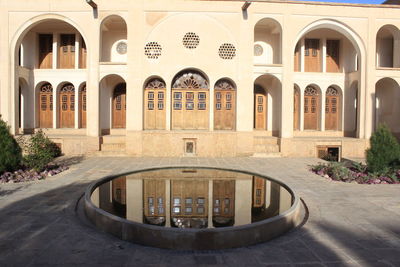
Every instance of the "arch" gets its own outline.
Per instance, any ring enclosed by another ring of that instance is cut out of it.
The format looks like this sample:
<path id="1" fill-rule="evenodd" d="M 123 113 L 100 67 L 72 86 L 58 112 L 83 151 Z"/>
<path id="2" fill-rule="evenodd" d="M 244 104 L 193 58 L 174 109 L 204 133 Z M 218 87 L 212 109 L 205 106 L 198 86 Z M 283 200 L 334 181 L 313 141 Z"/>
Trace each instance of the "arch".
<path id="1" fill-rule="evenodd" d="M 282 44 L 282 28 L 280 23 L 276 20 L 272 18 L 263 18 L 258 20 L 254 27 L 254 64 L 282 64 L 281 58 Z"/>
<path id="2" fill-rule="evenodd" d="M 342 91 L 340 87 L 336 85 L 331 85 L 326 89 L 325 98 L 325 130 L 332 130 L 337 131 L 341 129 L 342 101 Z"/>
<path id="3" fill-rule="evenodd" d="M 294 84 L 294 97 L 293 116 L 293 129 L 296 130 L 300 130 L 300 106 L 301 108 L 300 100 L 301 94 L 299 86 L 296 84 Z"/>
<path id="4" fill-rule="evenodd" d="M 115 116 L 114 111 L 117 109 L 114 96 L 114 92 L 116 87 L 121 84 L 125 84 L 126 88 L 126 82 L 124 78 L 117 74 L 108 74 L 101 79 L 99 84 L 100 90 L 100 125 L 103 134 L 109 134 L 111 128 L 122 128 L 120 127 L 114 127 L 113 123 Z M 118 110 L 121 114 L 120 118 L 122 123 L 124 117 L 126 121 L 126 115 L 122 114 L 125 110 L 125 104 L 121 102 L 118 105 Z M 125 94 L 125 100 L 122 95 L 120 101 L 126 101 L 126 92 Z M 124 126 L 123 124 L 120 126 Z"/>
<path id="5" fill-rule="evenodd" d="M 313 22 L 304 27 L 297 35 L 292 46 L 292 51 L 296 52 L 296 46 L 298 46 L 300 39 L 308 33 L 315 30 L 322 29 L 329 29 L 337 32 L 341 34 L 345 37 L 350 41 L 354 48 L 356 53 L 355 52 L 354 58 L 358 61 L 364 61 L 366 52 L 364 43 L 360 36 L 355 32 L 352 28 L 345 24 L 336 20 L 330 19 L 322 19 Z M 348 67 L 352 71 L 356 70 L 358 66 L 362 66 L 359 62 L 355 62 L 355 59 L 353 63 L 349 61 L 347 69 Z M 309 44 L 312 46 L 312 43 Z"/>
<path id="6" fill-rule="evenodd" d="M 87 124 L 87 93 L 86 82 L 84 82 L 80 84 L 79 89 L 78 111 L 79 117 L 78 115 L 79 123 L 79 128 L 86 128 Z"/>
<path id="7" fill-rule="evenodd" d="M 166 130 L 166 85 L 165 81 L 161 78 L 156 76 L 153 76 L 145 80 L 144 87 L 144 106 L 143 104 L 144 112 L 144 130 Z"/>
<path id="8" fill-rule="evenodd" d="M 319 126 L 321 117 L 321 89 L 317 86 L 313 84 L 311 84 L 306 87 L 304 91 L 304 129 L 307 130 L 320 130 Z"/>
<path id="9" fill-rule="evenodd" d="M 52 128 L 53 126 L 53 104 L 54 106 L 53 100 L 53 96 L 54 92 L 53 87 L 49 82 L 40 82 L 36 87 L 37 95 L 38 95 L 37 99 L 38 115 L 38 124 L 39 128 Z"/>
<path id="10" fill-rule="evenodd" d="M 18 82 L 19 84 L 19 91 L 18 112 L 18 127 L 24 131 L 27 127 L 29 123 L 29 118 L 31 114 L 35 114 L 30 112 L 30 108 L 29 93 L 29 87 L 28 83 L 25 78 L 21 77 L 20 77 Z M 32 120 L 33 122 L 33 118 L 31 118 Z"/>
<path id="11" fill-rule="evenodd" d="M 191 69 L 185 69 L 174 76 L 172 83 L 172 104 L 173 102 L 172 111 L 172 129 L 208 129 L 209 125 L 209 80 L 202 72 Z"/>
<path id="12" fill-rule="evenodd" d="M 215 83 L 214 90 L 214 130 L 234 130 L 236 125 L 236 84 L 229 78 L 222 78 Z"/>
<path id="13" fill-rule="evenodd" d="M 254 104 L 253 108 L 254 120 L 254 129 L 259 130 L 266 130 L 271 131 L 273 136 L 279 136 L 281 123 L 281 119 L 282 105 L 281 107 L 282 99 L 282 86 L 281 82 L 278 78 L 273 75 L 265 74 L 258 77 L 254 82 Z"/>
<path id="14" fill-rule="evenodd" d="M 400 115 L 400 107 L 398 104 L 400 101 L 400 87 L 397 81 L 389 77 L 385 77 L 376 82 L 375 89 L 375 128 L 380 124 L 384 123 L 390 128 L 392 132 L 395 136 L 400 137 L 400 124 L 398 119 Z"/>
<path id="15" fill-rule="evenodd" d="M 391 24 L 386 24 L 381 27 L 377 32 L 376 37 L 376 68 L 396 68 L 400 67 L 400 59 L 398 58 L 400 55 L 400 48 L 398 47 L 400 44 L 400 30 L 395 26 Z"/>
<path id="16" fill-rule="evenodd" d="M 127 24 L 125 20 L 121 15 L 113 14 L 108 16 L 103 19 L 100 25 L 100 62 L 127 62 L 127 52 L 128 48 L 127 43 Z"/>

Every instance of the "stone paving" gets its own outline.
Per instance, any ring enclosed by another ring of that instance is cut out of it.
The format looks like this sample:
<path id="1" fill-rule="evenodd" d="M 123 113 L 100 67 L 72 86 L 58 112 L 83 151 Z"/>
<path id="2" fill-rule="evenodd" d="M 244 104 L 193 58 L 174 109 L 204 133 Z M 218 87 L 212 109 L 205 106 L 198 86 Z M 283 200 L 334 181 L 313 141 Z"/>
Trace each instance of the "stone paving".
<path id="1" fill-rule="evenodd" d="M 317 163 L 319 159 L 277 158 L 86 158 L 72 158 L 73 164 L 68 171 L 43 181 L 18 184 L 10 184 L 0 185 L 0 266 L 72 266 L 76 265 L 93 266 L 265 266 L 400 266 L 400 185 L 367 185 L 349 184 L 329 181 L 308 171 L 309 165 Z M 119 173 L 155 166 L 210 166 L 252 171 L 282 180 L 295 190 L 305 202 L 309 210 L 309 218 L 303 226 L 269 242 L 248 247 L 214 251 L 175 251 L 141 246 L 122 241 L 105 233 L 100 232 L 78 217 L 75 209 L 77 201 L 91 181 L 112 173 Z"/>

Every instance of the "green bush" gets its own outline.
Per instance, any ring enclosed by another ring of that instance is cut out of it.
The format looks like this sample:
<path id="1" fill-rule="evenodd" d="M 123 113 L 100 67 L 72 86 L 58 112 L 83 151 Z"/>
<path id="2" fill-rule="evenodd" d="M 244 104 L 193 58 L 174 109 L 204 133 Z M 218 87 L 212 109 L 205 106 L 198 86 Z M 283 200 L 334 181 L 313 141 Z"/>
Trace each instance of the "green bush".
<path id="1" fill-rule="evenodd" d="M 371 136 L 370 141 L 370 148 L 366 151 L 367 163 L 369 171 L 376 173 L 381 173 L 388 172 L 389 169 L 398 167 L 399 163 L 400 155 L 400 146 L 398 142 L 391 132 L 389 128 L 384 124 L 378 126 L 378 128 L 375 133 Z"/>
<path id="2" fill-rule="evenodd" d="M 20 147 L 14 138 L 9 131 L 9 126 L 2 120 L 0 115 L 0 174 L 7 171 L 14 171 L 20 166 L 22 158 L 22 152 Z"/>
<path id="3" fill-rule="evenodd" d="M 60 156 L 61 152 L 57 145 L 49 139 L 47 137 L 42 130 L 38 130 L 34 135 L 33 134 L 27 144 L 26 151 L 27 155 L 24 158 L 24 164 L 28 167 L 33 169 L 37 171 L 41 171 L 56 157 Z"/>

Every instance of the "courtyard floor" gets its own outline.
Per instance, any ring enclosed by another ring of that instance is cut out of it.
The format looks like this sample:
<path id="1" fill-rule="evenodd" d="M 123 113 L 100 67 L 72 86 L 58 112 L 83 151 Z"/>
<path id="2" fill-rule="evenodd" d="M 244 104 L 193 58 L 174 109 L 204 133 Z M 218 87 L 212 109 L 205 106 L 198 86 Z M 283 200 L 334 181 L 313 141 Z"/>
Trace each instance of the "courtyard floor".
<path id="1" fill-rule="evenodd" d="M 317 163 L 319 159 L 289 158 L 107 158 L 83 158 L 78 157 L 65 159 L 72 164 L 69 170 L 43 181 L 18 184 L 0 184 L 0 266 L 52 266 L 56 265 L 113 266 L 278 266 L 400 266 L 400 185 L 367 185 L 349 184 L 329 181 L 308 171 L 309 165 Z M 75 209 L 77 201 L 90 182 L 112 173 L 120 173 L 155 166 L 210 166 L 252 171 L 282 180 L 298 193 L 305 202 L 309 210 L 309 218 L 303 226 L 269 242 L 248 247 L 214 251 L 175 251 L 141 246 L 122 241 L 110 235 L 98 231 L 77 216 Z"/>

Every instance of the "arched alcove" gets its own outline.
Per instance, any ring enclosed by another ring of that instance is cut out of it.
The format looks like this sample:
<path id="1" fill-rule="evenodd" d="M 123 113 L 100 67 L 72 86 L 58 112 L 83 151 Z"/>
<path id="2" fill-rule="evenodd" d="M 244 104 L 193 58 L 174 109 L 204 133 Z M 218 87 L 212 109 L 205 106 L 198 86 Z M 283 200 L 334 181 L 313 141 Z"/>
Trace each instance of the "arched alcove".
<path id="1" fill-rule="evenodd" d="M 115 15 L 111 15 L 102 20 L 101 26 L 101 33 L 100 56 L 100 62 L 112 62 L 125 63 L 127 59 L 127 49 L 128 51 L 127 42 L 127 25 L 125 21 L 121 16 Z"/>
<path id="2" fill-rule="evenodd" d="M 273 64 L 282 64 L 281 57 L 282 46 L 281 44 L 282 32 L 282 28 L 280 24 L 275 20 L 271 18 L 263 18 L 257 22 L 254 28 L 254 64 L 266 65 Z"/>
<path id="3" fill-rule="evenodd" d="M 379 68 L 400 68 L 400 31 L 396 26 L 392 25 L 384 25 L 378 30 L 376 37 L 376 66 Z"/>

